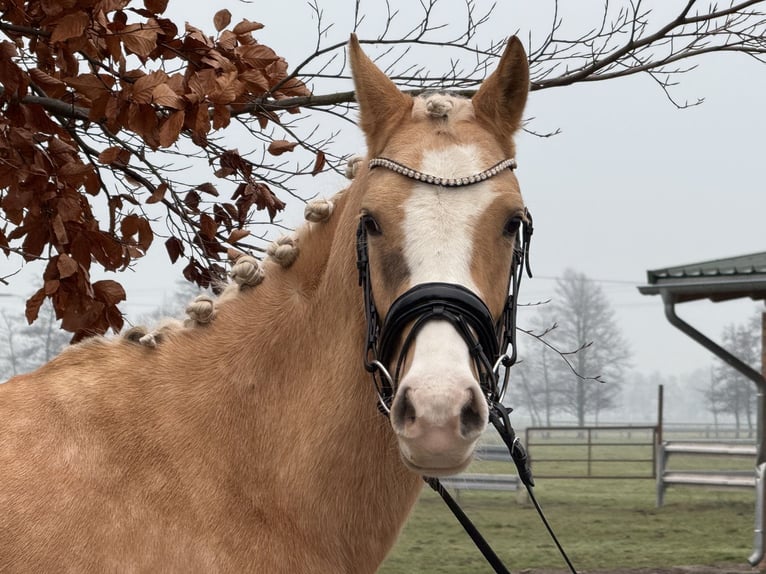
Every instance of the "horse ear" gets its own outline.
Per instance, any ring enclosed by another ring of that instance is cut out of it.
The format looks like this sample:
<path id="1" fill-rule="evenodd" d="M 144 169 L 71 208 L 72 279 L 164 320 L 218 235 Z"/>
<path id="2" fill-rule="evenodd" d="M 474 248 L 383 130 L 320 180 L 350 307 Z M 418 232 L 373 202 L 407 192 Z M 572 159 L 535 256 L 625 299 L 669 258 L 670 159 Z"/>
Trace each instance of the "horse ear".
<path id="1" fill-rule="evenodd" d="M 368 153 L 372 156 L 376 156 L 382 150 L 399 121 L 410 109 L 412 105 L 412 98 L 402 93 L 395 85 L 363 52 L 355 34 L 351 34 L 349 45 L 349 56 L 355 88 L 355 96 L 359 105 L 360 115 L 360 125 L 367 138 Z"/>
<path id="2" fill-rule="evenodd" d="M 521 41 L 514 35 L 509 40 L 497 68 L 482 84 L 472 99 L 476 117 L 492 129 L 500 141 L 510 143 L 510 137 L 519 128 L 529 89 L 529 68 L 526 54 Z"/>

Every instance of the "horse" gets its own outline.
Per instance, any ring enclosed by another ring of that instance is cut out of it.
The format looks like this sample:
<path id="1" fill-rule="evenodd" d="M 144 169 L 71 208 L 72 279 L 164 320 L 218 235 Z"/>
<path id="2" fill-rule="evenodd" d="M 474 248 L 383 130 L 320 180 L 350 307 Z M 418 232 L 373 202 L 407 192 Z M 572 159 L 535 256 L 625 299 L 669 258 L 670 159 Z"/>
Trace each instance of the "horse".
<path id="1" fill-rule="evenodd" d="M 149 345 L 137 344 L 136 337 L 93 338 L 72 346 L 37 370 L 0 384 L 0 567 L 5 572 L 248 572 L 364 573 L 376 571 L 393 545 L 422 488 L 424 476 L 446 476 L 465 470 L 488 420 L 486 353 L 475 352 L 492 345 L 492 331 L 504 320 L 516 243 L 527 216 L 515 172 L 513 135 L 520 125 L 529 85 L 528 61 L 520 41 L 511 37 L 496 69 L 469 100 L 446 93 L 405 94 L 369 59 L 353 34 L 347 47 L 367 152 L 348 187 L 333 197 L 322 219 L 301 225 L 293 239 L 300 252 L 288 265 L 266 260 L 257 285 L 216 302 L 215 317 L 206 326 L 170 328 Z M 396 329 L 385 328 L 396 313 Z"/>

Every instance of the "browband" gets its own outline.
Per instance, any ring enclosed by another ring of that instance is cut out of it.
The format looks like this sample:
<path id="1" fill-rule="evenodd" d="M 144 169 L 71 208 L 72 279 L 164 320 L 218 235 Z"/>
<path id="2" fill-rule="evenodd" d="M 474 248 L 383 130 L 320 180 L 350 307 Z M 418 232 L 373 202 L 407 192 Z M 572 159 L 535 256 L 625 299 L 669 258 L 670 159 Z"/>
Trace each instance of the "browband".
<path id="1" fill-rule="evenodd" d="M 417 171 L 391 159 L 380 157 L 369 160 L 369 168 L 383 167 L 411 179 L 424 182 L 429 184 L 447 187 L 457 187 L 474 184 L 488 179 L 496 175 L 505 169 L 514 169 L 518 166 L 513 158 L 502 160 L 486 170 L 470 176 L 458 178 L 443 178 Z"/>

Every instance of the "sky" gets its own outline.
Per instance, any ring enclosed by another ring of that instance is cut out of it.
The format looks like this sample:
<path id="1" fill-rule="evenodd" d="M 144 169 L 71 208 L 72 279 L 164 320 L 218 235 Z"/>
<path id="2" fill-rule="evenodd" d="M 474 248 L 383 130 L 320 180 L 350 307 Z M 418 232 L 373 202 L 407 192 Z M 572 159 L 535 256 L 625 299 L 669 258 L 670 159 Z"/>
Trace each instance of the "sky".
<path id="1" fill-rule="evenodd" d="M 697 60 L 697 68 L 681 76 L 673 94 L 682 101 L 704 98 L 703 105 L 679 111 L 647 75 L 536 91 L 530 95 L 526 111 L 530 129 L 543 133 L 559 129 L 561 134 L 545 139 L 524 132 L 517 136 L 518 175 L 523 195 L 536 223 L 531 256 L 534 278 L 523 281 L 520 301 L 535 302 L 553 297 L 556 280 L 569 268 L 585 273 L 604 290 L 633 352 L 633 367 L 643 372 L 684 373 L 711 365 L 713 356 L 666 321 L 660 298 L 640 295 L 636 286 L 644 284 L 647 270 L 751 253 L 766 250 L 764 158 L 766 66 L 739 54 L 709 55 Z M 170 3 L 168 16 L 181 24 L 185 21 L 212 33 L 212 14 L 225 6 L 233 13 L 233 24 L 245 17 L 266 25 L 255 36 L 294 65 L 314 49 L 316 18 L 306 3 L 287 0 L 279 2 Z M 134 318 L 172 296 L 180 269 L 170 268 L 161 245 L 135 271 L 118 277 L 130 295 L 124 310 Z M 525 42 L 543 37 L 552 16 L 552 2 L 503 2 L 481 34 L 503 39 L 518 29 Z M 678 306 L 679 315 L 716 339 L 729 323 L 741 323 L 764 307 L 747 299 L 732 303 L 687 303 Z M 352 27 L 354 2 L 321 2 L 326 23 L 334 23 L 322 44 L 345 41 Z M 584 31 L 597 25 L 602 2 L 561 3 L 559 14 L 567 30 Z M 334 147 L 340 153 L 362 153 L 364 145 L 360 132 L 347 122 Z M 329 174 L 312 181 L 312 191 L 328 197 L 347 183 L 339 175 Z M 360 38 L 375 36 L 382 22 L 372 7 L 359 32 Z M 295 205 L 285 214 L 284 223 L 292 227 L 301 223 L 302 205 Z M 421 55 L 424 65 L 445 65 L 438 50 Z M 24 280 L 25 285 L 12 284 L 15 295 L 26 295 L 36 288 Z M 444 13 L 443 22 L 453 26 L 461 20 L 459 11 Z M 644 5 L 666 9 L 679 3 L 654 1 Z M 391 4 L 404 10 L 418 4 L 391 0 Z M 519 325 L 529 324 L 531 311 L 521 311 Z M 363 10 L 376 4 L 362 1 Z M 480 8 L 490 3 L 478 0 Z"/>

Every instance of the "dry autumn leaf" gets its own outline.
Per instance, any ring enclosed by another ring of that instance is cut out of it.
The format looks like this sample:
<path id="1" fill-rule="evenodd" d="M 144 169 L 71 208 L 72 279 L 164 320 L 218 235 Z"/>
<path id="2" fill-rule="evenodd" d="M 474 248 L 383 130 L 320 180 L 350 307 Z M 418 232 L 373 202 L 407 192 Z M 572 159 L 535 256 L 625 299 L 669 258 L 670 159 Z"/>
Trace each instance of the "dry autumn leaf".
<path id="1" fill-rule="evenodd" d="M 156 48 L 157 36 L 159 27 L 145 27 L 141 24 L 129 24 L 122 32 L 120 37 L 126 50 L 140 57 L 145 58 Z"/>
<path id="2" fill-rule="evenodd" d="M 159 185 L 147 200 L 146 203 L 149 204 L 157 203 L 163 200 L 168 187 L 167 183 L 164 182 Z"/>
<path id="3" fill-rule="evenodd" d="M 154 14 L 162 14 L 167 9 L 168 1 L 170 0 L 144 0 L 144 4 L 145 8 Z"/>
<path id="4" fill-rule="evenodd" d="M 270 143 L 268 148 L 268 152 L 274 156 L 278 156 L 283 153 L 292 151 L 297 146 L 297 142 L 290 142 L 286 140 L 275 140 Z"/>
<path id="5" fill-rule="evenodd" d="M 182 109 L 173 113 L 163 121 L 159 130 L 159 141 L 161 147 L 168 147 L 176 142 L 184 126 L 185 113 Z"/>
<path id="6" fill-rule="evenodd" d="M 58 255 L 56 263 L 60 278 L 67 278 L 78 272 L 79 267 L 76 261 L 69 256 L 65 252 Z"/>
<path id="7" fill-rule="evenodd" d="M 326 163 L 326 158 L 324 152 L 320 151 L 317 151 L 314 166 L 311 173 L 313 177 L 320 173 L 323 169 Z"/>
<path id="8" fill-rule="evenodd" d="M 110 165 L 117 162 L 124 163 L 128 162 L 130 152 L 121 147 L 117 146 L 113 146 L 107 148 L 100 153 L 98 157 L 98 161 L 103 164 Z"/>
<path id="9" fill-rule="evenodd" d="M 227 240 L 228 242 L 233 244 L 248 236 L 251 233 L 247 230 L 243 229 L 234 229 L 229 236 Z"/>
<path id="10" fill-rule="evenodd" d="M 83 11 L 78 11 L 66 15 L 58 20 L 52 33 L 50 39 L 51 43 L 61 42 L 71 38 L 82 36 L 90 21 L 88 14 Z"/>
<path id="11" fill-rule="evenodd" d="M 223 9 L 215 13 L 213 21 L 216 31 L 220 32 L 230 24 L 232 15 L 228 9 Z"/>
<path id="12" fill-rule="evenodd" d="M 247 33 L 258 30 L 264 27 L 264 25 L 260 23 L 247 20 L 248 19 L 244 19 L 234 27 L 232 31 L 238 35 L 248 34 Z"/>

